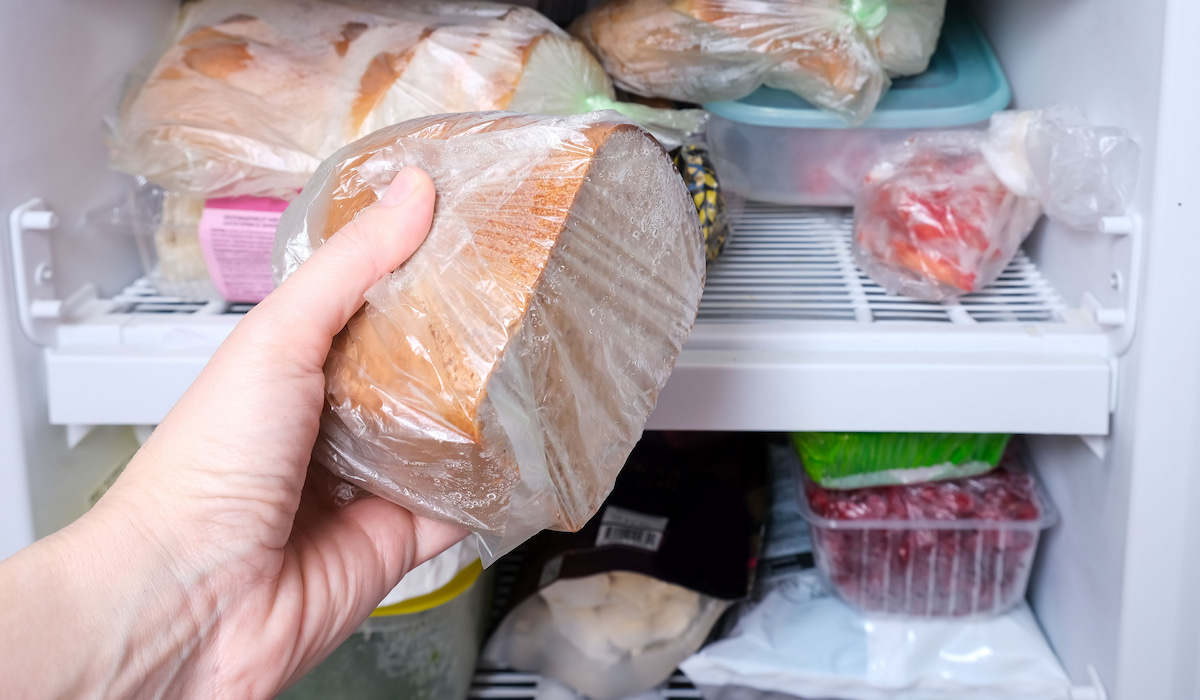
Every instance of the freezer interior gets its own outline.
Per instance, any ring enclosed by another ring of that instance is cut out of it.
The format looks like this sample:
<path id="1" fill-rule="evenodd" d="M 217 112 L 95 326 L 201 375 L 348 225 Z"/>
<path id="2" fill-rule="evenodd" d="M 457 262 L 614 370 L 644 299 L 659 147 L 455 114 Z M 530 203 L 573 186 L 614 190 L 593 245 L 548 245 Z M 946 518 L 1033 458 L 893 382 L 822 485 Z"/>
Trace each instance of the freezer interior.
<path id="1" fill-rule="evenodd" d="M 1060 515 L 1058 525 L 1043 536 L 1028 600 L 1055 651 L 1075 683 L 1120 699 L 1193 697 L 1200 644 L 1200 605 L 1188 584 L 1200 571 L 1194 464 L 1199 463 L 1200 325 L 1189 301 L 1200 296 L 1200 246 L 1188 211 L 1200 201 L 1192 165 L 1200 146 L 1191 117 L 1197 112 L 1200 9 L 1183 0 L 981 0 L 970 4 L 1006 70 L 1018 109 L 1073 102 L 1094 122 L 1129 128 L 1143 149 L 1137 195 L 1118 234 L 1067 230 L 1043 220 L 1003 279 L 1001 291 L 952 308 L 885 298 L 855 269 L 844 246 L 850 211 L 749 204 L 724 259 L 713 271 L 696 329 L 648 427 L 674 430 L 1019 432 Z M 0 554 L 7 554 L 76 518 L 138 444 L 131 426 L 157 423 L 245 308 L 174 301 L 137 282 L 143 273 L 135 239 L 95 214 L 125 193 L 127 178 L 110 170 L 103 133 L 128 71 L 164 36 L 176 9 L 172 0 L 22 1 L 0 7 L 1 94 L 0 203 L 5 211 L 49 209 L 58 220 L 51 232 L 39 230 L 35 217 L 10 216 L 4 268 L 0 427 Z M 53 278 L 36 289 L 20 284 L 37 270 L 31 254 L 52 262 Z M 786 283 L 821 269 L 816 292 L 797 291 Z"/>

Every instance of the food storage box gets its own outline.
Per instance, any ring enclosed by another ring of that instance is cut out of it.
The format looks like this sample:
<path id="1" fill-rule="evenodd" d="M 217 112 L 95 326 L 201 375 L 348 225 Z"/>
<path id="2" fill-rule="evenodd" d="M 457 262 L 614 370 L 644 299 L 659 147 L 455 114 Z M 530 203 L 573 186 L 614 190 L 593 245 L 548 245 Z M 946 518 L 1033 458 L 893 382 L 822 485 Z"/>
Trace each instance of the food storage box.
<path id="1" fill-rule="evenodd" d="M 928 618 L 993 616 L 1011 608 L 1024 597 L 1041 530 L 1053 525 L 1056 513 L 1033 476 L 1009 453 L 997 469 L 979 477 L 914 485 L 889 486 L 843 491 L 824 489 L 805 476 L 798 480 L 800 512 L 810 525 L 817 568 L 835 592 L 844 600 L 865 613 Z"/>
<path id="2" fill-rule="evenodd" d="M 486 621 L 489 592 L 479 561 L 457 574 L 445 587 L 425 595 L 376 610 L 353 635 L 312 671 L 281 696 L 279 700 L 391 700 L 395 698 L 410 700 L 463 700 L 468 696 Z"/>
<path id="3" fill-rule="evenodd" d="M 826 489 L 842 489 L 895 484 L 908 484 L 974 476 L 990 471 L 998 464 L 1011 437 L 1007 434 L 798 432 L 791 435 L 808 477 Z"/>
<path id="4" fill-rule="evenodd" d="M 941 39 L 925 74 L 895 80 L 872 114 L 860 128 L 848 128 L 839 117 L 822 111 L 789 92 L 764 87 L 741 100 L 704 104 L 712 116 L 707 134 L 715 163 L 726 189 L 747 198 L 783 204 L 853 206 L 856 189 L 885 146 L 903 140 L 918 130 L 984 126 L 993 113 L 1008 106 L 1012 94 L 1001 67 L 979 27 L 961 8 L 947 7 Z"/>

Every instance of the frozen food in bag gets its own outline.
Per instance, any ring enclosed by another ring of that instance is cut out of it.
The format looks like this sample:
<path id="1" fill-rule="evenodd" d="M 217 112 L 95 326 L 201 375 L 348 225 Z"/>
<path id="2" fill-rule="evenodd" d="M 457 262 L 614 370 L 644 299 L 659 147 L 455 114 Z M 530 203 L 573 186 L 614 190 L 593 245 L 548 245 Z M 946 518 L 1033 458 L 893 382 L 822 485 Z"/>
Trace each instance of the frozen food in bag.
<path id="1" fill-rule="evenodd" d="M 342 478 L 427 516 L 461 524 L 482 536 L 481 554 L 487 562 L 542 529 L 577 530 L 597 511 L 643 428 L 694 321 L 705 276 L 704 248 L 695 207 L 664 149 L 649 133 L 611 111 L 562 118 L 494 112 L 428 117 L 388 127 L 346 147 L 326 161 L 280 222 L 275 255 L 276 278 L 285 279 L 325 240 L 375 200 L 401 167 L 418 166 L 430 174 L 439 193 L 431 233 L 413 257 L 368 292 L 365 306 L 335 339 L 325 367 L 328 404 L 314 458 Z"/>
<path id="2" fill-rule="evenodd" d="M 1038 111 L 996 113 L 987 131 L 954 131 L 921 133 L 887 151 L 866 176 L 856 198 L 853 246 L 855 258 L 864 271 L 889 292 L 932 301 L 948 300 L 983 289 L 997 279 L 1044 211 L 1058 223 L 1077 228 L 1095 227 L 1104 216 L 1124 215 L 1135 185 L 1139 148 L 1124 129 L 1090 127 L 1076 109 L 1057 107 Z"/>
<path id="3" fill-rule="evenodd" d="M 110 135 L 113 165 L 119 170 L 144 177 L 169 190 L 198 197 L 271 196 L 292 200 L 319 163 L 341 146 L 387 125 L 432 114 L 500 109 L 560 115 L 615 108 L 666 132 L 682 134 L 697 127 L 700 114 L 617 103 L 611 82 L 585 48 L 542 15 L 530 9 L 488 2 L 437 2 L 357 3 L 320 0 L 200 0 L 186 4 L 163 53 L 139 76 L 133 77 Z"/>
<path id="4" fill-rule="evenodd" d="M 815 482 L 826 489 L 847 489 L 896 484 L 909 484 L 974 476 L 988 472 L 998 464 L 1011 437 L 1007 434 L 937 433 L 866 433 L 800 432 L 792 434 L 792 441 L 808 476 Z"/>
<path id="5" fill-rule="evenodd" d="M 504 618 L 488 642 L 481 658 L 485 664 L 533 672 L 559 681 L 595 700 L 626 698 L 658 686 L 672 674 L 681 661 L 697 650 L 731 601 L 745 596 L 750 588 L 764 512 L 765 448 L 759 435 L 648 433 L 635 449 L 600 513 L 579 533 L 541 533 L 521 549 L 521 565 Z"/>
<path id="6" fill-rule="evenodd" d="M 739 99 L 763 85 L 794 92 L 815 105 L 843 116 L 849 123 L 858 124 L 867 118 L 890 83 L 875 44 L 888 10 L 884 0 L 857 2 L 836 0 L 609 0 L 574 22 L 570 30 L 594 52 L 618 86 L 633 93 L 699 103 Z"/>
<path id="7" fill-rule="evenodd" d="M 944 19 L 946 0 L 887 0 L 887 13 L 876 39 L 876 48 L 881 64 L 890 76 L 894 77 L 918 75 L 926 70 L 938 43 Z"/>

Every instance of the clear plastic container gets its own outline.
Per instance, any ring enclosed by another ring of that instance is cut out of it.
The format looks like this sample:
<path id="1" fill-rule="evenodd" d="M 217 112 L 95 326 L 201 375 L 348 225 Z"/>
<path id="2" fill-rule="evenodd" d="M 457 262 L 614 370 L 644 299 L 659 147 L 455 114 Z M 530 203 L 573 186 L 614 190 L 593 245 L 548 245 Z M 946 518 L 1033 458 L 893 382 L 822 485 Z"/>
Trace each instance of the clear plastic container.
<path id="1" fill-rule="evenodd" d="M 985 617 L 1001 614 L 1024 598 L 1041 531 L 1054 523 L 1057 514 L 1035 478 L 1022 469 L 1010 452 L 995 471 L 977 477 L 913 485 L 875 487 L 848 491 L 824 490 L 805 475 L 798 480 L 798 495 L 801 514 L 810 525 L 817 568 L 838 596 L 864 613 L 922 618 Z"/>
<path id="2" fill-rule="evenodd" d="M 833 206 L 852 206 L 858 186 L 885 146 L 902 141 L 921 129 L 984 128 L 993 113 L 1007 107 L 1012 95 L 1003 71 L 980 29 L 961 9 L 948 7 L 940 41 L 925 73 L 895 80 L 873 114 L 860 128 L 848 128 L 837 116 L 821 111 L 789 92 L 764 87 L 740 100 L 703 105 L 712 115 L 707 133 L 717 171 L 729 191 L 750 199 L 786 204 Z"/>
<path id="3" fill-rule="evenodd" d="M 462 700 L 468 697 L 486 622 L 490 597 L 487 575 L 482 575 L 482 566 L 477 562 L 462 571 L 446 586 L 432 593 L 376 610 L 353 635 L 312 671 L 278 698 L 288 700 Z"/>

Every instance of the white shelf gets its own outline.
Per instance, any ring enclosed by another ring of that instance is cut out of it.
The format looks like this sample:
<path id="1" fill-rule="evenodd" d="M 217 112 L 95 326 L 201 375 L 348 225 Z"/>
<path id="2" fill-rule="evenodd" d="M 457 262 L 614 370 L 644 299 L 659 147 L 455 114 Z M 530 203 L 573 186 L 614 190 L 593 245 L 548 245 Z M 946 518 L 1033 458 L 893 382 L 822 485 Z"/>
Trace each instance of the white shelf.
<path id="1" fill-rule="evenodd" d="M 1107 433 L 1112 381 L 1108 339 L 1083 313 L 1068 308 L 1025 255 L 1019 254 L 995 285 L 952 306 L 888 296 L 855 267 L 849 252 L 850 211 L 750 205 L 739 219 L 724 255 L 712 268 L 696 327 L 648 425 L 654 429 L 933 431 L 1049 433 L 1094 435 Z M 57 345 L 46 352 L 50 418 L 55 425 L 151 424 L 159 422 L 245 311 L 220 304 L 189 304 L 158 296 L 144 281 L 84 319 L 59 326 Z"/>

